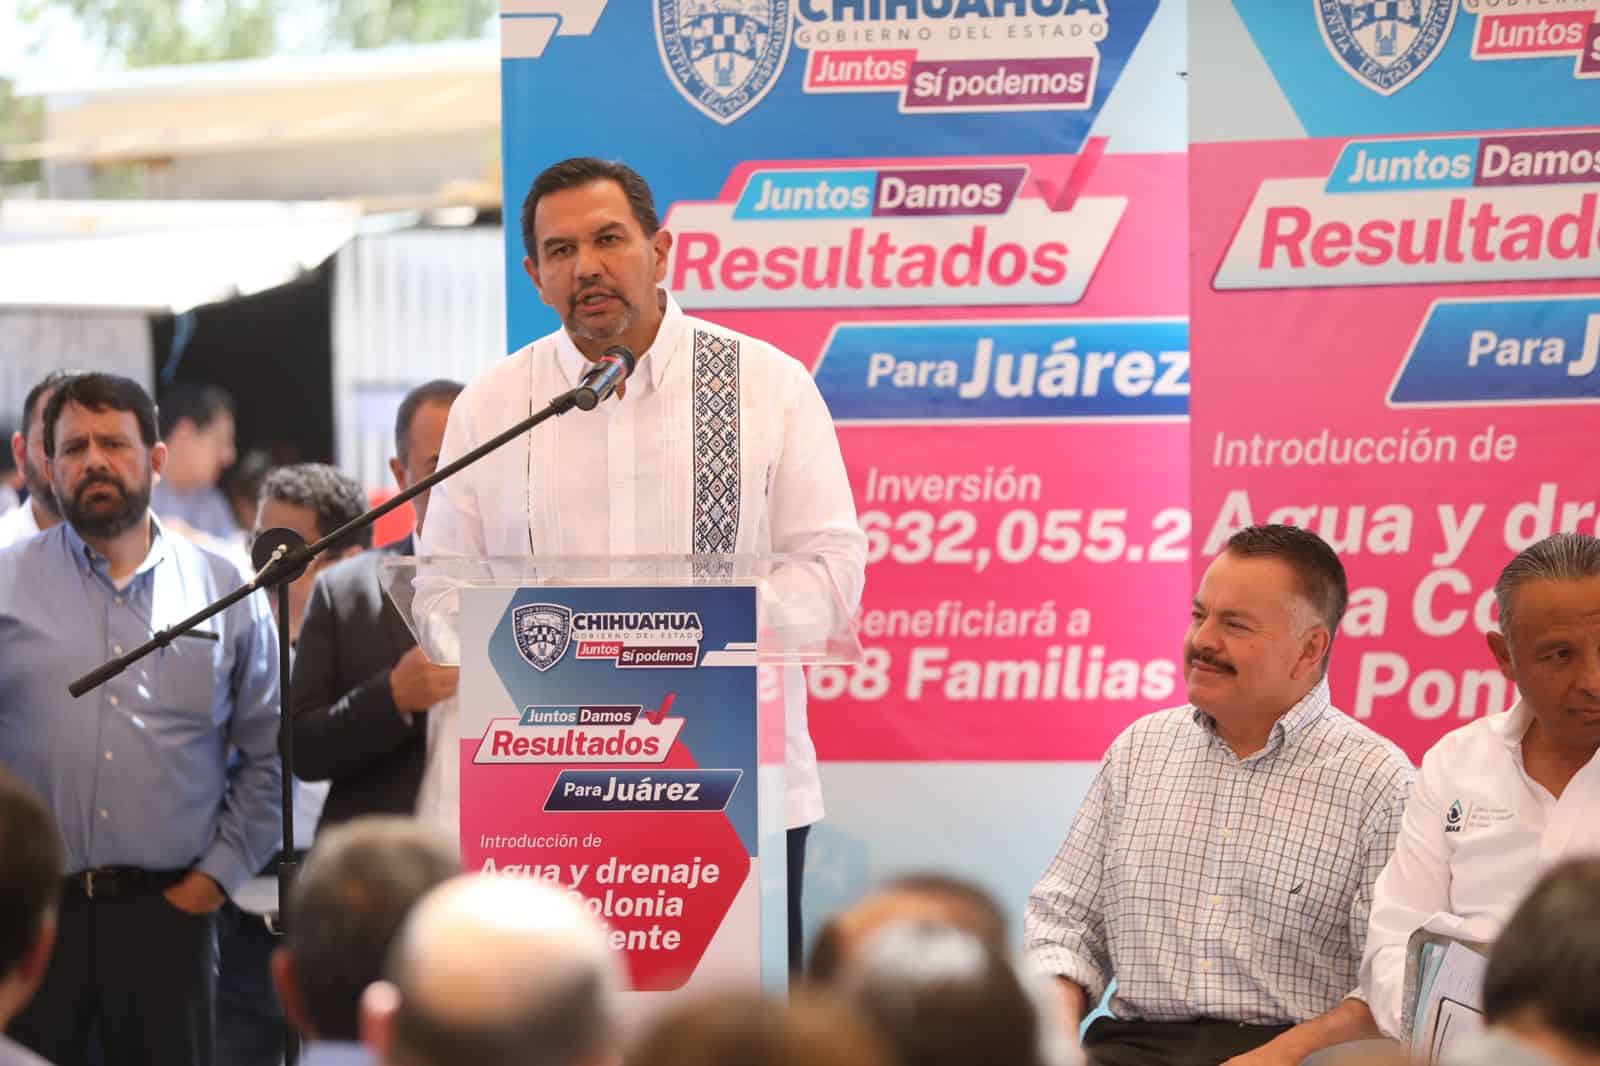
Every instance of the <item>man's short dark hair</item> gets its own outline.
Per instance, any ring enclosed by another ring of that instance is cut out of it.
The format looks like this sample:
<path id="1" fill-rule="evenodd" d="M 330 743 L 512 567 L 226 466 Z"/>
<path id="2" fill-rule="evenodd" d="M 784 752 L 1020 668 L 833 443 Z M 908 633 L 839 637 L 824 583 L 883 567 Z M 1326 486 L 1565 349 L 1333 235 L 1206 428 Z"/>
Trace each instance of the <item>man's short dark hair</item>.
<path id="1" fill-rule="evenodd" d="M 22 412 L 21 432 L 26 436 L 29 432 L 35 411 L 45 394 L 57 387 L 64 381 L 72 377 L 78 376 L 83 372 L 76 370 L 54 370 L 49 373 L 29 390 L 25 397 Z"/>
<path id="2" fill-rule="evenodd" d="M 319 835 L 312 853 L 297 879 L 290 901 L 285 946 L 293 960 L 307 1020 L 320 1038 L 351 1041 L 359 1039 L 359 999 L 367 986 L 380 978 L 390 947 L 409 910 L 425 893 L 459 873 L 459 864 L 450 843 L 411 818 L 368 816 L 331 828 Z"/>
<path id="3" fill-rule="evenodd" d="M 1247 527 L 1232 534 L 1224 551 L 1241 558 L 1267 557 L 1280 559 L 1293 570 L 1302 596 L 1307 600 L 1330 633 L 1329 649 L 1348 605 L 1349 593 L 1346 572 L 1336 552 L 1322 538 L 1307 530 L 1283 523 Z"/>
<path id="4" fill-rule="evenodd" d="M 46 405 L 44 416 L 44 448 L 46 456 L 54 458 L 56 429 L 61 413 L 69 403 L 97 412 L 108 410 L 131 413 L 135 416 L 141 440 L 147 449 L 158 442 L 158 413 L 154 401 L 139 383 L 123 376 L 96 372 L 90 372 L 70 377 L 60 383 Z"/>
<path id="5" fill-rule="evenodd" d="M 319 536 L 326 536 L 366 511 L 366 496 L 359 482 L 331 466 L 319 463 L 302 463 L 278 467 L 269 472 L 262 483 L 260 499 L 264 502 L 269 499 L 296 506 L 308 508 L 314 511 Z M 364 548 L 371 547 L 373 534 L 371 525 L 341 541 L 340 547 L 358 544 Z"/>
<path id="6" fill-rule="evenodd" d="M 534 223 L 538 201 L 548 194 L 601 181 L 613 181 L 619 185 L 627 199 L 633 215 L 646 237 L 652 237 L 661 229 L 652 193 L 642 176 L 625 164 L 591 157 L 572 157 L 549 166 L 534 179 L 523 205 L 521 222 L 524 245 L 528 256 L 536 263 L 539 259 Z"/>
<path id="7" fill-rule="evenodd" d="M 1483 987 L 1485 1018 L 1494 1025 L 1526 1012 L 1568 1041 L 1600 1053 L 1600 1010 L 1596 1009 L 1595 994 L 1600 985 L 1600 871 L 1600 858 L 1569 859 L 1547 871 L 1512 914 L 1491 949 Z"/>
<path id="8" fill-rule="evenodd" d="M 235 412 L 233 401 L 227 392 L 214 385 L 192 382 L 180 382 L 163 391 L 160 404 L 161 412 L 160 430 L 163 438 L 168 437 L 181 420 L 188 420 L 198 429 L 205 430 L 217 417 L 225 413 L 232 417 Z"/>
<path id="9" fill-rule="evenodd" d="M 416 387 L 406 394 L 397 411 L 395 425 L 395 440 L 396 454 L 403 465 L 408 461 L 409 437 L 412 423 L 418 411 L 427 403 L 436 402 L 451 404 L 464 388 L 462 383 L 447 379 L 436 379 Z"/>
<path id="10" fill-rule="evenodd" d="M 58 828 L 43 801 L 31 787 L 0 766 L 0 980 L 10 975 L 37 940 L 44 923 L 56 906 L 64 871 L 63 846 Z"/>

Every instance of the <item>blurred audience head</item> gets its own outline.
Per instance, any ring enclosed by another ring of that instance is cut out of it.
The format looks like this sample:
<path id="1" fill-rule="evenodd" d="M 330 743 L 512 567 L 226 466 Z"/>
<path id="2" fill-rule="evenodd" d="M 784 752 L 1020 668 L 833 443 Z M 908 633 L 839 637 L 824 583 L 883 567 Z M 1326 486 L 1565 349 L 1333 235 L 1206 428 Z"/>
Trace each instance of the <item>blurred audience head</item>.
<path id="1" fill-rule="evenodd" d="M 383 965 L 406 915 L 427 892 L 460 873 L 454 842 L 412 818 L 373 816 L 354 819 L 318 835 L 316 845 L 297 878 L 286 914 L 287 934 L 272 960 L 273 979 L 287 1018 L 306 1038 L 352 1042 L 359 1040 L 359 1004 L 364 988 L 381 977 Z"/>
<path id="2" fill-rule="evenodd" d="M 253 530 L 259 507 L 261 485 L 275 464 L 271 456 L 265 449 L 253 448 L 240 457 L 239 461 L 227 471 L 222 480 L 221 487 L 226 497 L 236 525 L 241 530 Z"/>
<path id="3" fill-rule="evenodd" d="M 888 881 L 854 905 L 830 917 L 819 932 L 808 963 L 807 974 L 814 982 L 830 983 L 863 943 L 888 924 L 904 921 L 921 921 L 946 924 L 970 932 L 999 951 L 1005 951 L 1008 933 L 1005 913 L 986 891 L 971 882 L 936 873 L 916 873 Z"/>
<path id="4" fill-rule="evenodd" d="M 62 516 L 86 541 L 107 541 L 135 528 L 146 520 L 154 478 L 165 470 L 166 448 L 158 439 L 156 406 L 142 386 L 129 378 L 103 373 L 85 373 L 68 378 L 57 386 L 45 407 L 44 422 L 46 469 Z"/>
<path id="5" fill-rule="evenodd" d="M 327 464 L 300 463 L 272 469 L 261 484 L 259 509 L 252 527 L 256 536 L 272 528 L 286 528 L 296 533 L 309 544 L 328 535 L 366 511 L 366 496 L 359 482 Z M 358 553 L 371 545 L 373 529 L 369 526 L 341 543 L 335 544 L 290 584 L 290 640 L 296 640 L 316 574 L 341 559 Z M 279 604 L 275 595 L 268 598 L 275 613 Z"/>
<path id="6" fill-rule="evenodd" d="M 437 467 L 448 414 L 452 403 L 464 388 L 460 382 L 438 379 L 413 388 L 404 398 L 397 411 L 395 430 L 395 457 L 390 460 L 391 471 L 400 489 L 404 490 L 432 474 Z M 424 492 L 412 501 L 417 516 L 416 529 L 422 528 L 430 492 Z"/>
<path id="7" fill-rule="evenodd" d="M 235 421 L 233 400 L 218 386 L 182 381 L 164 391 L 161 398 L 160 433 L 171 454 L 165 476 L 173 488 L 183 492 L 211 488 L 217 484 L 222 473 L 235 462 Z"/>
<path id="8" fill-rule="evenodd" d="M 1004 952 L 969 930 L 938 922 L 903 921 L 885 925 L 857 948 L 830 986 L 874 1024 L 889 1041 L 901 1066 L 990 1066 L 993 1062 L 1015 1066 L 1043 1066 L 1045 1042 L 1035 996 Z"/>
<path id="9" fill-rule="evenodd" d="M 669 1010 L 648 1028 L 627 1058 L 628 1066 L 899 1066 L 881 1035 L 850 1008 L 834 999 L 802 993 L 786 1004 L 746 992 L 736 992 L 695 1000 Z"/>
<path id="10" fill-rule="evenodd" d="M 363 1037 L 387 1066 L 606 1066 L 616 1061 L 622 979 L 621 963 L 598 920 L 569 892 L 535 879 L 501 875 L 470 875 L 448 882 L 426 897 L 409 916 L 385 966 L 386 980 L 370 986 L 363 1000 Z"/>
<path id="11" fill-rule="evenodd" d="M 1568 753 L 1577 764 L 1586 763 L 1600 747 L 1600 538 L 1574 533 L 1562 533 L 1545 538 L 1519 553 L 1503 570 L 1495 586 L 1500 631 L 1487 633 L 1487 641 L 1504 675 L 1516 685 L 1520 699 L 1538 725 L 1543 746 Z"/>
<path id="12" fill-rule="evenodd" d="M 25 487 L 25 483 L 20 466 L 22 460 L 19 456 L 25 456 L 25 445 L 21 431 L 17 429 L 4 417 L 0 415 L 0 438 L 8 442 L 10 446 L 0 450 L 0 485 L 19 490 Z"/>
<path id="13" fill-rule="evenodd" d="M 1485 1017 L 1489 1024 L 1565 1066 L 1593 1066 L 1600 1061 L 1600 858 L 1568 860 L 1546 872 L 1508 920 L 1491 950 L 1484 982 Z"/>
<path id="14" fill-rule="evenodd" d="M 57 370 L 48 374 L 31 388 L 26 395 L 21 415 L 20 427 L 9 435 L 10 452 L 31 499 L 37 502 L 37 510 L 53 523 L 60 520 L 60 514 L 45 466 L 44 414 L 50 400 L 61 383 L 80 372 L 72 370 Z"/>
<path id="15" fill-rule="evenodd" d="M 56 908 L 62 879 L 65 873 L 61 835 L 47 807 L 31 787 L 0 766 L 0 1032 L 26 1006 L 46 972 L 54 940 Z"/>

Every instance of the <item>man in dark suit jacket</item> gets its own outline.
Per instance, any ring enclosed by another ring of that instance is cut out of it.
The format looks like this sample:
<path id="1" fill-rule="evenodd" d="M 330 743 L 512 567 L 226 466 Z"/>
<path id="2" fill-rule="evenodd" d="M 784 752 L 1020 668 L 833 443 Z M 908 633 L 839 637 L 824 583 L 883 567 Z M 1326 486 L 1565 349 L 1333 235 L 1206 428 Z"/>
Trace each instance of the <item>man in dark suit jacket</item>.
<path id="1" fill-rule="evenodd" d="M 347 560 L 317 576 L 301 627 L 291 686 L 296 776 L 306 780 L 332 780 L 320 825 L 330 826 L 364 814 L 412 814 L 425 767 L 428 708 L 455 693 L 459 670 L 429 663 L 380 584 L 380 563 L 386 551 L 374 551 Z M 396 458 L 389 464 L 402 490 L 434 472 L 449 408 L 462 386 L 452 381 L 433 381 L 412 390 L 401 403 L 396 422 Z M 386 550 L 391 555 L 413 554 L 413 536 Z M 419 530 L 425 517 L 427 493 L 414 500 Z"/>

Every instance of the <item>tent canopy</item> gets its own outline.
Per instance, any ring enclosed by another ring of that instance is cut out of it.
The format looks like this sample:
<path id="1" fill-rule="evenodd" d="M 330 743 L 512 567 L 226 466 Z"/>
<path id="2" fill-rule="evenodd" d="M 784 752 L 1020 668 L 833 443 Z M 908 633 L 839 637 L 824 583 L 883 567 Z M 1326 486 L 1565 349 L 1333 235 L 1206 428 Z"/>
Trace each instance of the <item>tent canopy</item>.
<path id="1" fill-rule="evenodd" d="M 259 292 L 288 282 L 323 262 L 374 220 L 364 219 L 359 205 L 338 203 L 228 202 L 42 201 L 11 200 L 0 207 L 0 306 L 109 308 L 183 312 L 199 305 Z"/>

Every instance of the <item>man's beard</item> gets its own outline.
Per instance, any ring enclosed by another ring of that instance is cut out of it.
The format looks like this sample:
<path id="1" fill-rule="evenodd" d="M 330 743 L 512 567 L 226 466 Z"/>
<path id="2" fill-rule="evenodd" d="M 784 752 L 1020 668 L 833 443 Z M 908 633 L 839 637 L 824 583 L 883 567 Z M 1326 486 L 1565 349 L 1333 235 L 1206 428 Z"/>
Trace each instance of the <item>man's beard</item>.
<path id="1" fill-rule="evenodd" d="M 617 293 L 610 293 L 623 307 L 614 327 L 604 330 L 596 329 L 592 325 L 583 323 L 578 316 L 577 302 L 587 293 L 580 292 L 574 299 L 571 311 L 565 322 L 568 332 L 576 337 L 594 341 L 607 341 L 616 339 L 626 333 L 639 319 L 639 309 Z"/>
<path id="2" fill-rule="evenodd" d="M 148 513 L 152 485 L 149 480 L 132 490 L 110 477 L 98 477 L 84 482 L 72 497 L 59 493 L 57 498 L 66 521 L 84 538 L 110 539 L 130 530 L 140 523 Z M 92 510 L 82 503 L 82 497 L 96 485 L 109 485 L 118 489 L 122 498 L 120 506 L 110 509 Z"/>
<path id="3" fill-rule="evenodd" d="M 60 518 L 60 510 L 52 486 L 42 471 L 34 467 L 29 458 L 25 457 L 22 471 L 31 501 L 36 501 L 38 506 L 48 514 L 56 518 Z"/>

